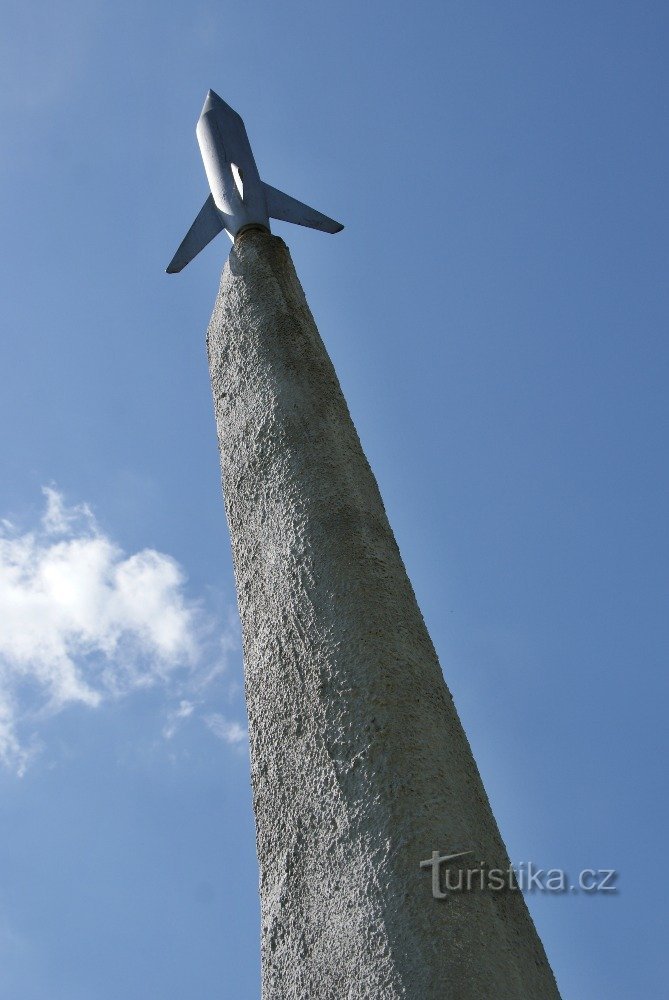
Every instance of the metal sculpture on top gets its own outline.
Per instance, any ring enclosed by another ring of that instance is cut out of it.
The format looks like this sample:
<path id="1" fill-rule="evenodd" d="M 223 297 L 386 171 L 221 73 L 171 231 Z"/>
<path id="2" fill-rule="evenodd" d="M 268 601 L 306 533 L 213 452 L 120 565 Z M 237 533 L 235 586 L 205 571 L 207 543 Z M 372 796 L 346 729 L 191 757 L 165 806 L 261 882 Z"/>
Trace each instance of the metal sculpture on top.
<path id="1" fill-rule="evenodd" d="M 270 231 L 269 218 L 285 221 L 331 233 L 337 233 L 344 228 L 341 224 L 277 189 L 261 181 L 242 118 L 213 91 L 209 90 L 195 130 L 211 192 L 167 268 L 167 273 L 178 273 L 224 228 L 233 239 L 247 228 L 263 228 Z"/>

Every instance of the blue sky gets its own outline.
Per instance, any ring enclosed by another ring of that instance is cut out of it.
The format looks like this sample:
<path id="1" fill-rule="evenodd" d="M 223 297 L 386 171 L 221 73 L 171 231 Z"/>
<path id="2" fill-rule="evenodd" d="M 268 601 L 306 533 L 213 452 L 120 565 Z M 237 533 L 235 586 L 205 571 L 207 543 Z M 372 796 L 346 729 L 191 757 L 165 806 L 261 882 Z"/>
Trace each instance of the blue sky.
<path id="1" fill-rule="evenodd" d="M 667 570 L 667 98 L 669 13 L 665 4 L 606 2 L 295 3 L 101 3 L 21 4 L 3 3 L 0 42 L 0 200 L 4 249 L 0 281 L 1 438 L 0 635 L 0 994 L 8 1000 L 97 1000 L 259 996 L 257 877 L 233 580 L 203 339 L 229 243 L 223 234 L 178 277 L 163 271 L 208 191 L 193 131 L 206 90 L 211 86 L 244 116 L 262 177 L 347 224 L 336 238 L 280 225 L 343 386 L 513 860 L 546 867 L 619 869 L 619 892 L 613 896 L 529 896 L 528 901 L 565 998 L 659 997 L 667 987 L 663 961 L 666 732 Z"/>

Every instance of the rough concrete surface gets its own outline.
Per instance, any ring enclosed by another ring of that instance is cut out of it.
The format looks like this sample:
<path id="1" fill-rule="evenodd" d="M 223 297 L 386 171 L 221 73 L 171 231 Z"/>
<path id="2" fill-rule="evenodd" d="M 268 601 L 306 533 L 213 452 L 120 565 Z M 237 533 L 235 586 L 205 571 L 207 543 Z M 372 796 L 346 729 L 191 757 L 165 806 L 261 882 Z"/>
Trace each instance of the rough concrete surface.
<path id="1" fill-rule="evenodd" d="M 469 862 L 507 869 L 508 857 L 388 522 L 375 479 L 366 460 L 340 388 L 283 241 L 267 233 L 249 230 L 236 241 L 225 267 L 207 338 L 227 514 L 231 535 L 243 636 L 262 917 L 262 979 L 264 1000 L 443 1000 L 549 1000 L 560 997 L 542 947 L 519 891 L 449 893 L 446 899 L 432 898 L 430 873 L 418 866 L 434 852 L 473 851 Z"/>

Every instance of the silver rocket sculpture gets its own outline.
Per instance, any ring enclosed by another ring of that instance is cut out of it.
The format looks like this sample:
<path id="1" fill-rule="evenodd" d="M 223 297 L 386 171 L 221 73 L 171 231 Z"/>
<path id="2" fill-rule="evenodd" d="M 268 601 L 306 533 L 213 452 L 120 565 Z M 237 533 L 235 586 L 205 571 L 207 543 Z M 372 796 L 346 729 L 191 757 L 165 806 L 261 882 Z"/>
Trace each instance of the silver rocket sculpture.
<path id="1" fill-rule="evenodd" d="M 246 228 L 260 228 L 270 231 L 269 219 L 273 218 L 334 234 L 342 230 L 343 225 L 261 180 L 242 118 L 213 91 L 209 90 L 195 130 L 211 192 L 167 268 L 167 273 L 178 273 L 224 228 L 233 241 Z"/>

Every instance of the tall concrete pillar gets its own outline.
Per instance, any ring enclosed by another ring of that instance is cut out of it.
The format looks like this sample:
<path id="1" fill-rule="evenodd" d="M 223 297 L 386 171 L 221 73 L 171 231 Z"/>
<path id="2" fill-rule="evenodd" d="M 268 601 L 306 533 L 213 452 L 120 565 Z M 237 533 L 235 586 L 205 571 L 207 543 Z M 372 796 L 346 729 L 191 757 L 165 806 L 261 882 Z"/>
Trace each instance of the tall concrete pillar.
<path id="1" fill-rule="evenodd" d="M 550 1000 L 560 997 L 540 941 L 519 891 L 450 891 L 443 886 L 449 864 L 419 867 L 433 855 L 472 851 L 451 866 L 451 885 L 460 866 L 508 869 L 509 860 L 390 527 L 375 479 L 364 455 L 333 368 L 316 327 L 284 242 L 258 229 L 238 236 L 226 264 L 207 338 L 227 515 L 230 529 L 242 626 L 261 895 L 263 1000 L 481 1000 Z"/>

